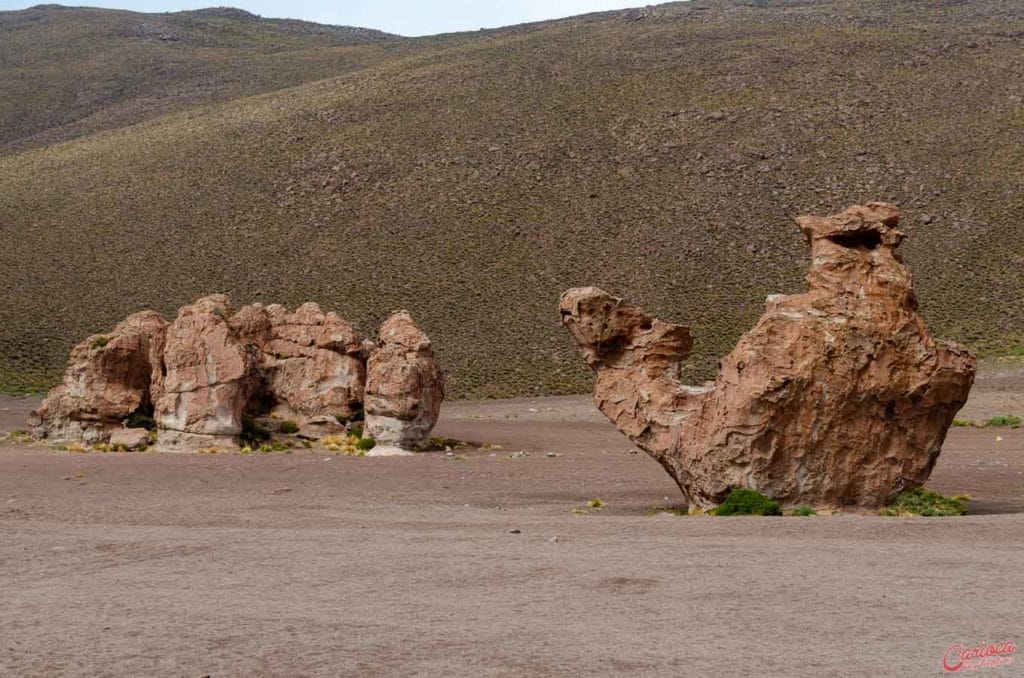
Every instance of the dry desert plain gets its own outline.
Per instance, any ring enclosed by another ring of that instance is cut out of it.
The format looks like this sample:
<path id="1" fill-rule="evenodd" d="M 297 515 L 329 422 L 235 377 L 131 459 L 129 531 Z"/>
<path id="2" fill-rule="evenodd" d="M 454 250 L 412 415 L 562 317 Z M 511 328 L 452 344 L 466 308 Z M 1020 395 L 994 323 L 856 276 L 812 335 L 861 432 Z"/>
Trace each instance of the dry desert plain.
<path id="1" fill-rule="evenodd" d="M 303 450 L 252 456 L 137 453 L 72 453 L 0 441 L 0 675 L 345 676 L 925 676 L 942 674 L 941 656 L 950 645 L 1024 639 L 1024 429 L 953 428 L 929 486 L 944 493 L 970 493 L 969 515 L 961 518 L 887 518 L 850 515 L 770 518 L 678 517 L 662 510 L 678 505 L 678 491 L 659 465 L 635 449 L 580 396 L 446 404 L 436 433 L 486 444 L 491 448 L 399 458 L 350 458 Z M 960 416 L 978 421 L 998 413 L 1024 414 L 1024 369 L 1012 364 L 985 368 Z M 35 400 L 0 400 L 0 429 L 18 429 Z M 1023 675 L 1024 656 L 981 675 Z"/>

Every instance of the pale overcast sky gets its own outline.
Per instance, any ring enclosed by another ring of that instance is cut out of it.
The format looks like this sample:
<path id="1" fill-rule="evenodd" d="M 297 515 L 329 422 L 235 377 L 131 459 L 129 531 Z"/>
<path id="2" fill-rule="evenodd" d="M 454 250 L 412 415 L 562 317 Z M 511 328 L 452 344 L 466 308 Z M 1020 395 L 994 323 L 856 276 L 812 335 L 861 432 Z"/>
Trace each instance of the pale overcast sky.
<path id="1" fill-rule="evenodd" d="M 262 16 L 301 19 L 323 23 L 367 27 L 407 36 L 413 36 L 496 27 L 592 12 L 641 6 L 648 3 L 643 0 L 626 1 L 604 0 L 289 0 L 98 0 L 79 2 L 65 0 L 59 4 L 127 9 L 146 12 L 161 12 L 194 9 L 219 5 L 237 7 Z M 23 9 L 35 3 L 0 0 L 0 9 Z"/>

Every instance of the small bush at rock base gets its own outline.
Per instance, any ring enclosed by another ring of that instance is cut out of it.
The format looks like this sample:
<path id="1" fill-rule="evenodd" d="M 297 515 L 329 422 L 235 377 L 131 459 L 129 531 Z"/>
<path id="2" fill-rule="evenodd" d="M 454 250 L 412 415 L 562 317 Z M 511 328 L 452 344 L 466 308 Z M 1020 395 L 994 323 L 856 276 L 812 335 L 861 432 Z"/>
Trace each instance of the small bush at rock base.
<path id="1" fill-rule="evenodd" d="M 1019 428 L 1022 424 L 1022 418 L 1014 415 L 999 415 L 993 417 L 986 422 L 986 426 Z"/>
<path id="2" fill-rule="evenodd" d="M 919 487 L 901 493 L 890 506 L 881 511 L 881 515 L 888 516 L 957 516 L 966 514 L 966 508 L 963 502 L 969 497 L 963 496 L 948 498 L 933 491 Z"/>
<path id="3" fill-rule="evenodd" d="M 713 511 L 713 515 L 720 516 L 745 515 L 765 515 L 778 516 L 782 515 L 778 502 L 758 492 L 744 488 L 734 488 L 726 499 Z"/>
<path id="4" fill-rule="evenodd" d="M 252 447 L 257 447 L 263 442 L 269 440 L 271 436 L 270 432 L 251 416 L 245 415 L 242 420 L 242 431 L 239 437 L 241 442 Z"/>
<path id="5" fill-rule="evenodd" d="M 812 516 L 816 515 L 816 511 L 812 507 L 806 506 L 802 506 L 795 508 L 791 511 L 790 515 L 795 516 Z"/>
<path id="6" fill-rule="evenodd" d="M 468 442 L 448 437 L 431 437 L 428 442 L 428 450 L 451 450 L 460 447 L 468 446 Z"/>
<path id="7" fill-rule="evenodd" d="M 371 450 L 376 445 L 376 441 L 371 438 L 360 438 L 355 445 L 358 450 L 365 451 Z"/>
<path id="8" fill-rule="evenodd" d="M 281 422 L 279 429 L 281 433 L 286 434 L 293 434 L 297 433 L 299 429 L 299 425 L 295 421 L 289 420 Z"/>

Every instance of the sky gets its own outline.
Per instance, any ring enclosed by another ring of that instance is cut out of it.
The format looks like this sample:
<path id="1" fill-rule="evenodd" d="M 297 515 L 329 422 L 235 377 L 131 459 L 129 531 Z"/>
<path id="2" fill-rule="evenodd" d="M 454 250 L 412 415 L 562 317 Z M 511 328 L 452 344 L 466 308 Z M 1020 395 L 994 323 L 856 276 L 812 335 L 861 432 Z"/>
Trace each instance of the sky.
<path id="1" fill-rule="evenodd" d="M 591 12 L 642 6 L 652 0 L 500 0 L 39 0 L 35 2 L 0 0 L 0 10 L 23 9 L 31 5 L 52 2 L 59 4 L 125 9 L 144 12 L 165 12 L 216 6 L 236 7 L 266 17 L 301 19 L 320 23 L 366 27 L 407 36 L 417 36 L 448 32 L 473 30 L 569 16 Z"/>

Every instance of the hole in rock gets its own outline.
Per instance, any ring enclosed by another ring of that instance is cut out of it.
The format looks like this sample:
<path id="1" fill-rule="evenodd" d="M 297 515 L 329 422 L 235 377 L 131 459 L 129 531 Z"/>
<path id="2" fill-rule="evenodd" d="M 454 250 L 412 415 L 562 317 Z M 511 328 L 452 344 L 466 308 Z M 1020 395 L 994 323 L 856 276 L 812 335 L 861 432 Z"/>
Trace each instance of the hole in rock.
<path id="1" fill-rule="evenodd" d="M 847 231 L 828 236 L 829 240 L 841 246 L 853 249 L 872 250 L 880 246 L 882 242 L 880 233 L 875 230 L 863 230 L 861 231 Z"/>

